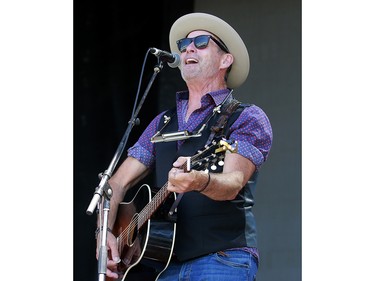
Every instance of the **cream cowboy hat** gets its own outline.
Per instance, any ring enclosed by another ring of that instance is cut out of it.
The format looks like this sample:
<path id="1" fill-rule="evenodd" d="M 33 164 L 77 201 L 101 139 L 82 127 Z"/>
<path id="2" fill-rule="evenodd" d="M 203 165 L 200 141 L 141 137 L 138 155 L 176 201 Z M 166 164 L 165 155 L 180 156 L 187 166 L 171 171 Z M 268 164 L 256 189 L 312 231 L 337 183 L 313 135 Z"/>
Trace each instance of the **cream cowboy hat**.
<path id="1" fill-rule="evenodd" d="M 234 57 L 234 61 L 232 65 L 232 68 L 229 74 L 227 84 L 229 88 L 235 88 L 240 86 L 246 79 L 248 75 L 250 67 L 250 58 L 246 46 L 238 33 L 227 23 L 218 17 L 204 13 L 190 13 L 179 18 L 175 21 L 170 30 L 169 38 L 170 48 L 172 53 L 180 53 L 177 47 L 176 41 L 187 36 L 191 31 L 198 30 L 205 30 L 219 37 L 225 44 L 228 48 L 230 52 Z"/>

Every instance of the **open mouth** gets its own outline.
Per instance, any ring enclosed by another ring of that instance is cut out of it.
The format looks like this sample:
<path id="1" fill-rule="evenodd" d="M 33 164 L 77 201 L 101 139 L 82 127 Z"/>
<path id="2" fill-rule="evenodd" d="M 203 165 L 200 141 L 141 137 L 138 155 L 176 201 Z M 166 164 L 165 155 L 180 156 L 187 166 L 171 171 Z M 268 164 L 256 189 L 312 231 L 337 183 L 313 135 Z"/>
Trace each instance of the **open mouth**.
<path id="1" fill-rule="evenodd" d="M 185 60 L 185 64 L 195 64 L 199 62 L 195 59 L 193 58 L 189 58 Z"/>

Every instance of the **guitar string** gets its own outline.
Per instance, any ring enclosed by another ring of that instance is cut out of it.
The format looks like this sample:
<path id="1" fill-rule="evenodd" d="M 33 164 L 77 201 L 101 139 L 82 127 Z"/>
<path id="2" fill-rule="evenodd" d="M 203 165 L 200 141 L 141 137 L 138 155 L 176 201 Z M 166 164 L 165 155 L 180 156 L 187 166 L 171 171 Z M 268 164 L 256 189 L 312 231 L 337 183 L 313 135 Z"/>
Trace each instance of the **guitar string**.
<path id="1" fill-rule="evenodd" d="M 144 208 L 137 216 L 137 220 L 132 220 L 131 222 L 119 236 L 120 240 L 123 241 L 125 237 L 130 237 L 130 234 L 134 232 L 135 227 L 138 226 L 139 229 L 144 223 L 144 222 L 148 220 L 149 218 L 146 218 L 148 213 L 150 218 L 151 217 L 153 213 L 156 209 L 156 206 L 159 206 L 162 202 L 169 194 L 169 190 L 167 190 L 168 182 L 166 182 L 162 188 L 157 192 L 153 198 L 153 200 L 148 203 Z M 187 167 L 186 162 L 183 166 L 184 170 Z"/>
<path id="2" fill-rule="evenodd" d="M 166 199 L 170 192 L 167 188 L 168 183 L 167 181 L 161 189 L 157 192 L 153 198 L 144 208 L 137 216 L 138 220 L 132 220 L 130 224 L 126 227 L 124 231 L 122 231 L 118 237 L 120 240 L 120 249 L 121 251 L 123 241 L 125 240 L 125 237 L 130 237 L 130 234 L 133 234 L 136 226 L 138 226 L 138 229 L 143 226 L 144 222 L 148 220 L 152 215 L 155 211 L 158 206 Z M 207 146 L 204 150 L 200 151 L 195 155 L 190 158 L 192 162 L 213 147 L 214 146 Z M 183 169 L 186 169 L 187 165 L 186 161 L 182 166 Z M 146 214 L 150 214 L 147 217 Z M 134 242 L 131 239 L 130 242 Z M 143 223 L 138 223 L 141 221 Z"/>

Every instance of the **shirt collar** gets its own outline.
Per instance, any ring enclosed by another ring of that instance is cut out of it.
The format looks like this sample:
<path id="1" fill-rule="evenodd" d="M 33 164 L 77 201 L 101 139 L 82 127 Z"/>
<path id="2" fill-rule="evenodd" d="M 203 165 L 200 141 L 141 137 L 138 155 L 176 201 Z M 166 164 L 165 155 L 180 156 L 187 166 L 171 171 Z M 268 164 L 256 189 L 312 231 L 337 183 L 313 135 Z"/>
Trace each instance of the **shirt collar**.
<path id="1" fill-rule="evenodd" d="M 217 106 L 222 103 L 230 91 L 230 89 L 222 89 L 220 90 L 206 93 L 202 98 L 206 95 L 210 95 L 214 101 L 215 102 L 215 106 Z M 183 100 L 188 100 L 188 91 L 181 91 L 176 93 L 176 101 L 177 103 Z"/>

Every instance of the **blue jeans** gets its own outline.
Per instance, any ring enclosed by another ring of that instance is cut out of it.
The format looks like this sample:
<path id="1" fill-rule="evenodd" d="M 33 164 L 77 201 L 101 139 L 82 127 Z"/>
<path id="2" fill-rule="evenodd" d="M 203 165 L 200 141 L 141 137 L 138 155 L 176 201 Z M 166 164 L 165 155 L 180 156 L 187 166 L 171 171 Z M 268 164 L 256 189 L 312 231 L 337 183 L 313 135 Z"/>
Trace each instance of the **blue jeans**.
<path id="1" fill-rule="evenodd" d="M 242 250 L 225 250 L 182 263 L 180 262 L 171 262 L 167 268 L 158 279 L 158 281 L 206 281 L 254 281 L 255 279 L 258 268 L 258 263 L 256 258 L 251 254 Z"/>

